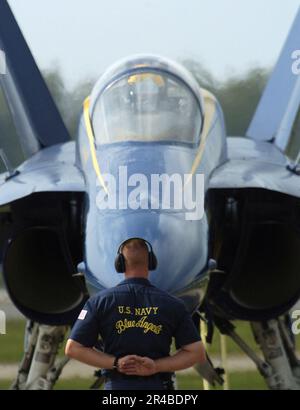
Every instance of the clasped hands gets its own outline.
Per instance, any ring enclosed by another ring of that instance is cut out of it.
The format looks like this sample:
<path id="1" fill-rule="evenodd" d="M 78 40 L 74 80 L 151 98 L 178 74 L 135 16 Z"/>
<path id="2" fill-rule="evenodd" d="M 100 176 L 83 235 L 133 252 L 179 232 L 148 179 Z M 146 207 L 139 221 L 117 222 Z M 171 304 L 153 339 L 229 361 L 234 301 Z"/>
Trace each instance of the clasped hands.
<path id="1" fill-rule="evenodd" d="M 136 355 L 128 355 L 123 357 L 118 360 L 118 372 L 128 375 L 143 376 L 149 376 L 154 375 L 157 371 L 156 365 L 155 361 L 147 357 L 143 357 Z"/>

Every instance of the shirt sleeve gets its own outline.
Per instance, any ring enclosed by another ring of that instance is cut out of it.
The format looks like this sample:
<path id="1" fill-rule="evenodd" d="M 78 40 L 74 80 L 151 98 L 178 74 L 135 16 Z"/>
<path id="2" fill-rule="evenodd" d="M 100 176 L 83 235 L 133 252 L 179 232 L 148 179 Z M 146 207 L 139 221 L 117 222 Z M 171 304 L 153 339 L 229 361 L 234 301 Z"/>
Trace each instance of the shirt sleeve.
<path id="1" fill-rule="evenodd" d="M 69 338 L 77 342 L 86 347 L 94 347 L 97 342 L 99 334 L 99 321 L 95 304 L 89 299 L 81 311 L 71 331 Z"/>
<path id="2" fill-rule="evenodd" d="M 175 341 L 175 345 L 177 350 L 185 346 L 202 340 L 201 339 L 199 332 L 196 327 L 190 315 L 184 305 L 183 303 L 181 306 L 180 313 L 178 316 L 180 319 L 174 334 Z"/>

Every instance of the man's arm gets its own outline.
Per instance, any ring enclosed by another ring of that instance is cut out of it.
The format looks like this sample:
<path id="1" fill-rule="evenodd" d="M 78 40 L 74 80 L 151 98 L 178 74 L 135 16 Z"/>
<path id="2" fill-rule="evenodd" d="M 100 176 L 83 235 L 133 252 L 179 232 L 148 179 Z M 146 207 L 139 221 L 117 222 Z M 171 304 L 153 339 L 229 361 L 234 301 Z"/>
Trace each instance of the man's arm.
<path id="1" fill-rule="evenodd" d="M 65 354 L 69 357 L 79 361 L 85 364 L 98 368 L 111 370 L 114 368 L 114 364 L 116 357 L 94 349 L 90 347 L 86 347 L 79 343 L 71 339 L 68 339 L 65 350 Z M 130 369 L 137 360 L 131 356 L 125 356 L 118 359 L 118 366 L 123 367 L 125 362 Z"/>
<path id="2" fill-rule="evenodd" d="M 115 357 L 99 351 L 97 351 L 90 347 L 86 347 L 75 341 L 70 338 L 67 342 L 65 350 L 65 354 L 69 357 L 77 360 L 88 365 L 98 368 L 107 369 L 113 369 Z"/>
<path id="3" fill-rule="evenodd" d="M 203 364 L 206 360 L 205 350 L 202 342 L 200 341 L 184 346 L 173 355 L 171 356 L 155 360 L 155 367 L 157 373 L 169 372 L 173 372 L 186 369 L 191 367 L 198 363 Z"/>

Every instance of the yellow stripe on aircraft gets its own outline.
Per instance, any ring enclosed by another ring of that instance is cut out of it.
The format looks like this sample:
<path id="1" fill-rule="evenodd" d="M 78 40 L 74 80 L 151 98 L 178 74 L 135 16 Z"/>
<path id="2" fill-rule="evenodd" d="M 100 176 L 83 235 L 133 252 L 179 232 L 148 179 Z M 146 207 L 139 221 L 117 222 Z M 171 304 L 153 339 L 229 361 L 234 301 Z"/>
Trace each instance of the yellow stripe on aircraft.
<path id="1" fill-rule="evenodd" d="M 204 123 L 199 150 L 194 162 L 192 169 L 192 174 L 196 174 L 195 173 L 201 162 L 204 152 L 208 137 L 216 111 L 216 103 L 215 98 L 208 90 L 202 89 L 202 93 L 204 101 Z"/>
<path id="2" fill-rule="evenodd" d="M 100 183 L 107 194 L 108 194 L 108 190 L 105 184 L 100 168 L 97 157 L 94 142 L 95 144 L 95 140 L 93 131 L 89 112 L 90 104 L 90 97 L 89 97 L 85 99 L 84 104 L 84 117 L 85 125 L 89 142 L 91 154 L 92 162 L 94 169 Z"/>
<path id="3" fill-rule="evenodd" d="M 201 135 L 201 139 L 198 152 L 193 164 L 192 169 L 190 173 L 191 174 L 186 182 L 185 186 L 189 183 L 192 177 L 196 172 L 202 160 L 210 130 L 211 130 L 212 123 L 214 119 L 216 111 L 216 101 L 214 96 L 208 91 L 202 88 L 201 91 L 203 96 L 204 104 L 204 121 L 203 130 Z"/>

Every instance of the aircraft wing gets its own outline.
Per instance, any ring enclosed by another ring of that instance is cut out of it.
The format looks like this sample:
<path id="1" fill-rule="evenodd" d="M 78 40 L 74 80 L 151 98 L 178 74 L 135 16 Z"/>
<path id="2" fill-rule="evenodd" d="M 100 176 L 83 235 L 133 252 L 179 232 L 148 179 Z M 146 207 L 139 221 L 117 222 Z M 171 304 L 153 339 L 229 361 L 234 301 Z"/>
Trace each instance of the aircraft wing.
<path id="1" fill-rule="evenodd" d="M 75 153 L 75 142 L 68 143 L 55 145 L 55 146 L 43 149 L 26 161 L 17 169 L 17 173 L 11 178 L 7 178 L 7 174 L 0 175 L 0 206 L 4 205 L 38 192 L 81 192 L 85 191 L 85 185 L 83 176 L 81 172 L 74 163 Z"/>
<path id="2" fill-rule="evenodd" d="M 15 124 L 16 128 L 25 156 L 29 157 L 41 149 L 53 145 L 69 141 L 70 137 L 56 106 L 26 42 L 10 8 L 6 0 L 0 0 L 0 45 L 2 64 L 2 68 L 0 76 L 0 82 Z"/>
<path id="3" fill-rule="evenodd" d="M 300 8 L 294 22 L 276 65 L 263 94 L 251 123 L 246 134 L 249 137 L 258 141 L 274 141 L 275 145 L 283 151 L 285 151 L 289 144 L 295 122 L 299 114 L 300 98 L 300 45 L 299 41 L 300 35 Z"/>
<path id="4" fill-rule="evenodd" d="M 223 165 L 215 170 L 210 180 L 209 185 L 209 189 L 243 189 L 252 188 L 265 189 L 290 195 L 300 198 L 300 176 L 288 170 L 287 166 L 288 164 L 286 157 L 276 146 L 270 143 L 241 138 L 228 138 L 228 154 L 229 160 Z"/>

